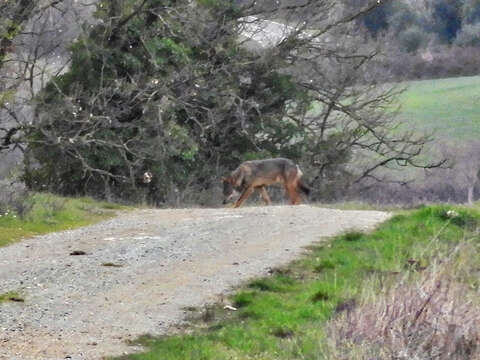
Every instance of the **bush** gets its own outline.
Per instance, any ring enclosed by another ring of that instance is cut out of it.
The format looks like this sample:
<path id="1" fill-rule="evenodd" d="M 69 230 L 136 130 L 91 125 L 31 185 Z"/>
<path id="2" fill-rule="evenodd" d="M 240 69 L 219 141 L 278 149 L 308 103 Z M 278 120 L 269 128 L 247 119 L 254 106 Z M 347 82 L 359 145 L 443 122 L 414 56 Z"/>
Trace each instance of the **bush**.
<path id="1" fill-rule="evenodd" d="M 398 41 L 399 41 L 401 48 L 410 53 L 416 52 L 418 49 L 428 41 L 428 37 L 426 32 L 417 27 L 412 27 L 400 33 Z"/>
<path id="2" fill-rule="evenodd" d="M 6 215 L 12 213 L 19 216 L 19 217 L 24 218 L 31 209 L 33 204 L 29 199 L 29 193 L 24 184 L 17 182 L 13 182 L 6 180 L 0 180 L 0 215 Z"/>

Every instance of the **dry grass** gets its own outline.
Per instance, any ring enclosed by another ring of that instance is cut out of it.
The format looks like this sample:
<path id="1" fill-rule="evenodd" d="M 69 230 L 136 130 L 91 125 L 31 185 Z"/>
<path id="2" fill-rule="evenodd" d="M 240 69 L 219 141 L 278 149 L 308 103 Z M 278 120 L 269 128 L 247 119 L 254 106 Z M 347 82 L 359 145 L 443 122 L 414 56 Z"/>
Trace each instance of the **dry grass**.
<path id="1" fill-rule="evenodd" d="M 340 316 L 329 324 L 328 329 L 333 357 L 337 359 L 463 359 L 480 359 L 480 303 L 478 299 L 478 281 L 474 278 L 478 277 L 478 238 L 460 244 L 447 256 L 431 264 L 428 269 L 407 278 L 391 289 L 382 288 L 379 295 L 357 307 L 348 309 Z"/>

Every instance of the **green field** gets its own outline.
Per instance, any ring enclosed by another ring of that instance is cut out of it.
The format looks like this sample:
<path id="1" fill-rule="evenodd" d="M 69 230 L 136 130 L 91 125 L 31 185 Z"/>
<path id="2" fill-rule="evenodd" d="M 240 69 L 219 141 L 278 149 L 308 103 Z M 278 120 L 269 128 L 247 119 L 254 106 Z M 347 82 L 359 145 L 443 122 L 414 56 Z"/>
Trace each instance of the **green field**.
<path id="1" fill-rule="evenodd" d="M 401 106 L 400 118 L 410 122 L 421 131 L 430 132 L 435 131 L 438 139 L 443 141 L 448 140 L 453 141 L 457 139 L 463 141 L 480 139 L 480 76 L 417 81 L 407 83 L 407 89 L 400 99 Z"/>

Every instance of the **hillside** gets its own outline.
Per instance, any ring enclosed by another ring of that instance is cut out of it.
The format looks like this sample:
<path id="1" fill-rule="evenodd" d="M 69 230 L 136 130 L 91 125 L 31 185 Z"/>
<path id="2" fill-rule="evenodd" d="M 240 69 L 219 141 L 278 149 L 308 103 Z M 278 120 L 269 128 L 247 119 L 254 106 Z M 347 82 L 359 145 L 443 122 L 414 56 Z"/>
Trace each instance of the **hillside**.
<path id="1" fill-rule="evenodd" d="M 429 132 L 434 131 L 437 138 L 442 142 L 447 141 L 453 143 L 469 140 L 476 140 L 480 138 L 480 123 L 479 119 L 480 109 L 480 76 L 432 80 L 414 81 L 407 83 L 407 90 L 400 99 L 401 107 L 400 118 L 409 121 L 419 130 Z"/>

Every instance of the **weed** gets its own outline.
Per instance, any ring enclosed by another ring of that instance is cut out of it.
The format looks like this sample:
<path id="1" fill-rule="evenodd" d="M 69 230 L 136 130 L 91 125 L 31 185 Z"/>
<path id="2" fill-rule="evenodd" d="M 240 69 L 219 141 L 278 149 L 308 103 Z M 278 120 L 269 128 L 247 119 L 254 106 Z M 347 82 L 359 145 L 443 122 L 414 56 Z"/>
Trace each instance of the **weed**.
<path id="1" fill-rule="evenodd" d="M 0 303 L 5 302 L 11 301 L 12 302 L 23 302 L 25 301 L 23 296 L 18 292 L 14 291 L 11 291 L 6 293 L 0 294 Z"/>
<path id="2" fill-rule="evenodd" d="M 222 324 L 214 324 L 216 325 L 209 326 L 207 330 L 210 332 L 214 332 L 219 330 L 223 328 L 224 325 Z"/>
<path id="3" fill-rule="evenodd" d="M 335 263 L 332 260 L 328 259 L 324 260 L 323 260 L 317 265 L 315 265 L 314 270 L 315 272 L 320 273 L 325 270 L 332 269 L 336 268 L 335 267 Z"/>
<path id="4" fill-rule="evenodd" d="M 357 241 L 361 239 L 364 235 L 364 233 L 355 231 L 345 233 L 343 237 L 345 241 Z"/>
<path id="5" fill-rule="evenodd" d="M 281 328 L 277 328 L 272 331 L 272 335 L 276 336 L 276 337 L 284 339 L 293 337 L 294 333 L 293 331 L 287 328 L 283 328 L 279 327 Z"/>
<path id="6" fill-rule="evenodd" d="M 280 292 L 288 290 L 289 286 L 290 286 L 295 282 L 290 276 L 283 273 L 278 273 L 277 275 L 272 277 L 266 278 L 257 279 L 250 282 L 247 286 L 248 288 L 263 291 Z"/>
<path id="7" fill-rule="evenodd" d="M 463 228 L 473 229 L 478 226 L 478 219 L 471 214 L 465 211 L 458 211 L 450 209 L 438 209 L 436 215 L 441 219 L 445 221 L 450 221 L 451 223 Z"/>
<path id="8" fill-rule="evenodd" d="M 357 305 L 357 300 L 353 298 L 341 302 L 337 304 L 337 305 L 335 308 L 335 312 L 338 313 L 347 312 L 351 312 Z"/>
<path id="9" fill-rule="evenodd" d="M 236 294 L 233 299 L 234 306 L 238 308 L 244 307 L 252 303 L 254 299 L 254 294 L 250 292 L 241 292 L 237 294 Z"/>
<path id="10" fill-rule="evenodd" d="M 108 267 L 112 267 L 117 268 L 123 267 L 123 265 L 122 264 L 118 264 L 110 262 L 104 262 L 106 263 L 102 263 L 102 266 Z"/>
<path id="11" fill-rule="evenodd" d="M 330 300 L 330 296 L 327 292 L 323 290 L 319 290 L 312 296 L 312 300 L 313 302 L 326 301 Z"/>
<path id="12" fill-rule="evenodd" d="M 253 281 L 247 286 L 250 288 L 257 289 L 263 291 L 271 291 L 273 288 L 269 279 L 258 279 Z"/>

